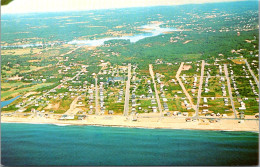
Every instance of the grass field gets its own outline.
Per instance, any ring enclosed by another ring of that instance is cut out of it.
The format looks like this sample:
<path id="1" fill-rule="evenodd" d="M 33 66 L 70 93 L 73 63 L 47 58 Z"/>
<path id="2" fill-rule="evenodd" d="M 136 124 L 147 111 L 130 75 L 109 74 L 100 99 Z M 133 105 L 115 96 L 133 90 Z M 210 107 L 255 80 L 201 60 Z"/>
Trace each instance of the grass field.
<path id="1" fill-rule="evenodd" d="M 1 101 L 2 101 L 8 98 L 17 96 L 18 95 L 22 94 L 26 92 L 33 91 L 39 88 L 42 88 L 43 87 L 52 85 L 54 83 L 41 83 L 43 84 L 38 84 L 31 87 L 24 88 L 11 91 L 2 91 L 1 96 Z"/>

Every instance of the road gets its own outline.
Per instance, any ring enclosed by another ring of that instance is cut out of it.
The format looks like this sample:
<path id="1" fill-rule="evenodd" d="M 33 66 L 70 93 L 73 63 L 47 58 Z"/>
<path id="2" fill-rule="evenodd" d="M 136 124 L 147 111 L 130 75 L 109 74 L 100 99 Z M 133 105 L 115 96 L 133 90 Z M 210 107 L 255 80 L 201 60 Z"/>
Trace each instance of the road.
<path id="1" fill-rule="evenodd" d="M 149 64 L 149 71 L 152 78 L 152 79 L 154 86 L 155 93 L 158 106 L 161 117 L 163 116 L 162 113 L 162 109 L 159 96 L 158 93 L 155 80 L 154 77 L 153 67 L 152 64 Z"/>
<path id="2" fill-rule="evenodd" d="M 202 60 L 201 68 L 201 72 L 200 83 L 198 91 L 197 103 L 197 107 L 195 111 L 196 111 L 196 116 L 194 117 L 198 117 L 199 107 L 201 96 L 202 87 L 203 83 L 204 70 L 205 62 L 206 61 Z"/>
<path id="3" fill-rule="evenodd" d="M 78 47 L 71 50 L 66 53 L 62 54 L 56 57 L 64 57 L 66 55 L 70 54 L 78 49 L 82 47 L 83 46 L 78 46 Z M 56 64 L 57 66 L 60 62 L 60 59 L 57 64 Z"/>
<path id="4" fill-rule="evenodd" d="M 182 89 L 189 101 L 192 108 L 196 111 L 196 106 L 193 104 L 191 96 L 190 96 L 182 82 L 180 78 L 179 77 L 180 74 L 182 70 L 184 63 L 185 62 L 182 62 L 176 74 L 176 77 L 178 81 L 180 86 L 181 86 Z"/>
<path id="5" fill-rule="evenodd" d="M 63 114 L 66 115 L 76 115 L 79 110 L 80 112 L 80 109 L 75 107 L 77 107 L 77 103 L 78 99 L 82 96 L 77 96 L 79 97 L 76 97 L 70 105 L 70 108 Z"/>
<path id="6" fill-rule="evenodd" d="M 237 116 L 234 103 L 232 95 L 232 92 L 230 83 L 228 71 L 227 64 L 224 64 L 224 70 L 227 82 L 228 90 L 229 91 L 230 99 L 232 107 L 233 113 L 234 111 L 235 118 L 237 118 Z"/>
<path id="7" fill-rule="evenodd" d="M 126 83 L 125 97 L 124 110 L 124 116 L 127 116 L 129 111 L 129 100 L 130 88 L 131 74 L 131 65 L 129 62 L 128 67 L 128 79 Z"/>
<path id="8" fill-rule="evenodd" d="M 95 113 L 97 116 L 99 113 L 99 108 L 98 105 L 99 107 L 98 102 L 98 87 L 97 83 L 98 79 L 98 77 L 96 74 L 95 81 L 95 110 L 96 108 Z"/>
<path id="9" fill-rule="evenodd" d="M 244 60 L 249 70 L 255 81 L 255 84 L 256 82 L 258 89 L 259 87 L 259 83 L 257 77 L 255 76 L 253 71 L 252 71 L 250 66 L 246 59 Z"/>

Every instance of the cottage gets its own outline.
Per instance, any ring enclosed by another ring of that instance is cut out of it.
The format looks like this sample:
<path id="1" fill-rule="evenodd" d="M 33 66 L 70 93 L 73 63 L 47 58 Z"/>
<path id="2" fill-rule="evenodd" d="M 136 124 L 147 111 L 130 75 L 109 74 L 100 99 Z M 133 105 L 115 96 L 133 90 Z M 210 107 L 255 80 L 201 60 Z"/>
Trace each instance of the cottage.
<path id="1" fill-rule="evenodd" d="M 109 110 L 108 113 L 109 114 L 111 115 L 115 113 L 114 112 L 113 110 Z"/>
<path id="2" fill-rule="evenodd" d="M 188 113 L 187 112 L 183 112 L 182 115 L 184 116 L 188 116 Z"/>
<path id="3" fill-rule="evenodd" d="M 191 118 L 186 118 L 186 120 L 185 118 L 186 122 L 191 122 Z"/>
<path id="4" fill-rule="evenodd" d="M 156 106 L 153 106 L 152 109 L 153 112 L 157 112 L 157 110 Z"/>

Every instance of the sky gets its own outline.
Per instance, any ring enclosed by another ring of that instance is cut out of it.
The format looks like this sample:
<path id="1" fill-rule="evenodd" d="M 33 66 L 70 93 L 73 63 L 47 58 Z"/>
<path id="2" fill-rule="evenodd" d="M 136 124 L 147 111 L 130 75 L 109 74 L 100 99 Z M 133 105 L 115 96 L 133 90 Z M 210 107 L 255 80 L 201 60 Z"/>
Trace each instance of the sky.
<path id="1" fill-rule="evenodd" d="M 101 9 L 121 8 L 134 7 L 157 6 L 181 5 L 184 4 L 194 4 L 218 2 L 240 1 L 242 0 L 15 0 L 6 6 L 2 6 L 1 8 L 1 12 L 2 14 L 9 13 L 21 13 L 44 12 L 51 12 L 72 11 L 77 11 Z"/>

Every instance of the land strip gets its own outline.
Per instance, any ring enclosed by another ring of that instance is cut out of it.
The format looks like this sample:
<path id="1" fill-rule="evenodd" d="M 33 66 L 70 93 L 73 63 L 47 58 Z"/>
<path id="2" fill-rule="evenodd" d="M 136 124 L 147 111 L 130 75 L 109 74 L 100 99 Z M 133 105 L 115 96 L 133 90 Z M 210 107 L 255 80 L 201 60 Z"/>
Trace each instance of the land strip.
<path id="1" fill-rule="evenodd" d="M 181 86 L 182 89 L 189 101 L 192 108 L 196 111 L 196 105 L 195 107 L 192 101 L 192 98 L 191 97 L 187 91 L 180 78 L 179 77 L 180 74 L 183 68 L 184 62 L 182 62 L 176 74 L 176 77 L 178 81 L 180 86 Z"/>
<path id="2" fill-rule="evenodd" d="M 124 110 L 124 116 L 127 116 L 129 111 L 129 97 L 130 89 L 129 91 L 130 87 L 131 75 L 131 65 L 129 62 L 128 67 L 128 79 L 126 83 L 125 97 Z"/>
<path id="3" fill-rule="evenodd" d="M 152 78 L 152 79 L 154 86 L 156 98 L 159 110 L 160 114 L 161 117 L 162 115 L 162 109 L 159 96 L 158 93 L 155 80 L 154 77 L 153 67 L 152 64 L 149 64 L 149 71 Z"/>
<path id="4" fill-rule="evenodd" d="M 258 88 L 259 88 L 259 82 L 256 76 L 255 76 L 253 71 L 252 71 L 250 66 L 246 59 L 244 60 L 250 72 L 253 77 Z"/>
<path id="5" fill-rule="evenodd" d="M 204 71 L 205 61 L 203 60 L 202 59 L 201 70 L 200 85 L 199 84 L 198 94 L 197 103 L 197 107 L 195 111 L 196 111 L 196 118 L 198 116 L 199 108 L 200 101 L 201 97 L 202 86 L 203 82 Z"/>
<path id="6" fill-rule="evenodd" d="M 229 90 L 230 99 L 232 107 L 233 113 L 234 111 L 235 118 L 237 118 L 237 116 L 234 103 L 232 95 L 232 91 L 230 83 L 228 71 L 227 66 L 227 64 L 224 64 L 224 68 L 225 74 L 227 80 L 228 92 Z"/>

